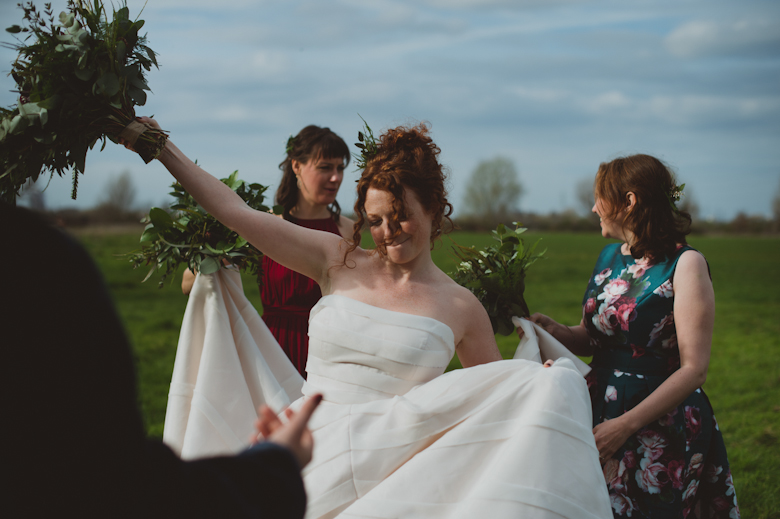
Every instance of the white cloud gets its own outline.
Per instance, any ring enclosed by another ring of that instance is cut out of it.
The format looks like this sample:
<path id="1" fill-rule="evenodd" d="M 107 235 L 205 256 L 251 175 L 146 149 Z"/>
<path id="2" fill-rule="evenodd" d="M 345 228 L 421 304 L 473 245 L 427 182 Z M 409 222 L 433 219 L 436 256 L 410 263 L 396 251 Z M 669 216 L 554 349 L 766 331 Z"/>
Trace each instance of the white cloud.
<path id="1" fill-rule="evenodd" d="M 780 23 L 776 18 L 729 21 L 710 21 L 700 20 L 689 22 L 677 28 L 666 37 L 665 44 L 668 50 L 676 56 L 686 58 L 705 56 L 754 54 L 771 53 L 776 56 L 780 50 Z"/>

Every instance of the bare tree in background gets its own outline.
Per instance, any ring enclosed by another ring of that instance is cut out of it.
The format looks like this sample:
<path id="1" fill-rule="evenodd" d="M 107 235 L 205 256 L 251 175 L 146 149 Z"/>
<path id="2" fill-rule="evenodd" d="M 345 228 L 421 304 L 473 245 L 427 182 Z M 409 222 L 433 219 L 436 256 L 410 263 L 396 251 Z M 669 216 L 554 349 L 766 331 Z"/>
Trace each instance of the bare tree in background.
<path id="1" fill-rule="evenodd" d="M 512 161 L 501 156 L 490 160 L 480 162 L 471 176 L 464 199 L 465 212 L 481 220 L 486 224 L 492 226 L 499 222 L 507 223 L 511 215 L 517 211 L 519 200 L 523 193 L 518 173 Z"/>
<path id="2" fill-rule="evenodd" d="M 137 191 L 133 183 L 131 173 L 126 170 L 119 175 L 108 182 L 104 197 L 100 204 L 100 208 L 108 208 L 120 214 L 125 214 L 132 211 Z"/>
<path id="3" fill-rule="evenodd" d="M 575 189 L 575 196 L 580 208 L 586 216 L 593 214 L 592 209 L 595 203 L 594 186 L 594 177 L 586 177 L 577 182 Z"/>

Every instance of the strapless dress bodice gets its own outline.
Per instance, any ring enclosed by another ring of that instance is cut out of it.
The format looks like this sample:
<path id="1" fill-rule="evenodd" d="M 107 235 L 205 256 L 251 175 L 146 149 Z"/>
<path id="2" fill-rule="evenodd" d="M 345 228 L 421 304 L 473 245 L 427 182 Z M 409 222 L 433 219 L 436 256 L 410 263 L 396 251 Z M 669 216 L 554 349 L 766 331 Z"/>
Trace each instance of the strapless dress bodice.
<path id="1" fill-rule="evenodd" d="M 446 324 L 431 318 L 386 310 L 341 295 L 329 295 L 320 299 L 311 312 L 309 324 L 309 356 L 307 366 L 308 380 L 303 393 L 323 392 L 326 401 L 337 403 L 361 403 L 405 394 L 414 387 L 429 381 L 442 374 L 453 356 L 455 349 L 453 332 Z"/>

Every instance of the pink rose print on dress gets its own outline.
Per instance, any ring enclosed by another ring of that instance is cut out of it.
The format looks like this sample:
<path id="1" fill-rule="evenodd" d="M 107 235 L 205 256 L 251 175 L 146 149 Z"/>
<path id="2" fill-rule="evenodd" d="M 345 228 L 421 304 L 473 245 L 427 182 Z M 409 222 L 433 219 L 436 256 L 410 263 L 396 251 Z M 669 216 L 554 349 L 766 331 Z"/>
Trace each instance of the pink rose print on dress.
<path id="1" fill-rule="evenodd" d="M 651 430 L 643 430 L 636 436 L 640 444 L 636 453 L 643 454 L 644 458 L 654 461 L 661 457 L 664 453 L 664 449 L 668 446 L 666 439 L 656 432 Z"/>
<path id="2" fill-rule="evenodd" d="M 685 465 L 683 460 L 672 460 L 669 464 L 667 470 L 668 475 L 670 483 L 672 484 L 673 488 L 680 490 L 683 488 L 683 477 L 684 465 Z"/>
<path id="3" fill-rule="evenodd" d="M 717 467 L 712 464 L 708 464 L 705 469 L 704 474 L 704 479 L 711 483 L 716 483 L 720 474 L 724 471 L 722 466 L 717 466 Z"/>
<path id="4" fill-rule="evenodd" d="M 583 310 L 585 314 L 591 314 L 595 312 L 596 308 L 596 302 L 594 298 L 588 298 L 584 306 Z"/>
<path id="5" fill-rule="evenodd" d="M 616 304 L 616 309 L 618 321 L 622 330 L 627 332 L 629 329 L 629 323 L 637 318 L 636 305 L 636 299 L 621 297 Z"/>
<path id="6" fill-rule="evenodd" d="M 631 344 L 631 347 L 633 351 L 632 358 L 637 358 L 645 355 L 646 351 L 644 347 Z"/>
<path id="7" fill-rule="evenodd" d="M 612 304 L 618 300 L 624 294 L 630 289 L 630 285 L 628 281 L 623 279 L 618 278 L 611 281 L 605 286 L 603 292 L 596 297 L 599 299 L 604 300 L 606 304 Z"/>
<path id="8" fill-rule="evenodd" d="M 624 515 L 628 517 L 632 517 L 632 511 L 636 508 L 630 497 L 623 493 L 614 493 L 609 495 L 613 509 L 616 515 Z"/>
<path id="9" fill-rule="evenodd" d="M 612 271 L 610 268 L 606 268 L 594 277 L 597 286 L 602 284 L 612 273 Z"/>
<path id="10" fill-rule="evenodd" d="M 617 310 L 607 303 L 603 303 L 600 307 L 598 313 L 594 314 L 592 321 L 596 328 L 605 335 L 610 336 L 614 335 L 614 329 L 620 324 L 617 315 Z"/>
<path id="11" fill-rule="evenodd" d="M 667 280 L 653 291 L 653 293 L 661 297 L 666 298 L 670 298 L 674 296 L 674 290 L 672 285 L 671 280 Z"/>
<path id="12" fill-rule="evenodd" d="M 662 463 L 652 461 L 645 457 L 640 461 L 639 470 L 634 474 L 638 485 L 643 490 L 651 494 L 657 494 L 661 492 L 662 487 L 669 483 L 669 479 L 666 468 Z"/>
<path id="13" fill-rule="evenodd" d="M 686 489 L 683 494 L 683 501 L 687 501 L 693 498 L 696 494 L 698 489 L 699 481 L 695 479 L 690 482 L 690 483 Z"/>
<path id="14" fill-rule="evenodd" d="M 615 387 L 611 385 L 608 385 L 605 391 L 605 402 L 616 401 L 617 399 L 617 391 Z"/>
<path id="15" fill-rule="evenodd" d="M 692 457 L 688 467 L 688 472 L 691 474 L 698 474 L 702 468 L 703 458 L 703 453 L 695 453 Z"/>
<path id="16" fill-rule="evenodd" d="M 658 423 L 663 426 L 670 426 L 674 424 L 674 418 L 677 414 L 677 408 L 675 408 L 663 417 L 658 420 Z"/>
<path id="17" fill-rule="evenodd" d="M 635 264 L 630 266 L 626 269 L 633 275 L 634 279 L 638 279 L 642 277 L 645 273 L 651 266 L 648 260 L 644 259 L 639 259 L 641 260 L 636 260 Z"/>
<path id="18" fill-rule="evenodd" d="M 699 436 L 702 427 L 700 411 L 698 408 L 691 406 L 685 406 L 684 411 L 685 411 L 686 433 L 686 438 L 689 442 L 694 440 Z"/>
<path id="19" fill-rule="evenodd" d="M 652 345 L 662 338 L 661 345 L 665 348 L 671 348 L 677 346 L 676 330 L 674 323 L 674 316 L 672 312 L 654 325 L 650 333 L 648 345 Z"/>
<path id="20" fill-rule="evenodd" d="M 605 480 L 610 488 L 622 487 L 622 475 L 619 471 L 621 468 L 624 472 L 624 468 L 618 460 L 612 458 L 605 463 L 603 470 Z"/>
<path id="21" fill-rule="evenodd" d="M 727 489 L 725 495 L 728 496 L 733 496 L 733 507 L 730 511 L 729 519 L 740 519 L 741 516 L 733 483 L 732 474 L 729 472 L 725 480 L 726 487 Z"/>
<path id="22" fill-rule="evenodd" d="M 620 462 L 625 465 L 626 468 L 630 469 L 636 466 L 636 454 L 632 451 L 626 451 L 623 460 Z"/>

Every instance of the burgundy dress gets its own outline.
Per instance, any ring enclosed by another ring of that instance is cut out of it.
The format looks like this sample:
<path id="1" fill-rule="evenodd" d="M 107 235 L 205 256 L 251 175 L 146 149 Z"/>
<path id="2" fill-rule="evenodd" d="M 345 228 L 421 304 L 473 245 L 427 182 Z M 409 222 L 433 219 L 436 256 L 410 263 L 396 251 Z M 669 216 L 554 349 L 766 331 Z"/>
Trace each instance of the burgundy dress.
<path id="1" fill-rule="evenodd" d="M 308 352 L 308 322 L 310 310 L 322 296 L 319 286 L 315 281 L 303 275 L 291 270 L 264 256 L 263 261 L 263 274 L 259 287 L 263 308 L 262 318 L 291 361 L 305 379 L 305 369 Z M 332 218 L 309 220 L 290 218 L 292 222 L 303 227 L 329 232 L 341 236 L 336 221 Z"/>

